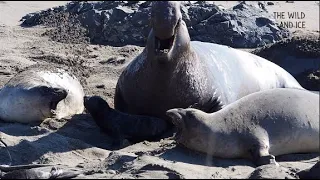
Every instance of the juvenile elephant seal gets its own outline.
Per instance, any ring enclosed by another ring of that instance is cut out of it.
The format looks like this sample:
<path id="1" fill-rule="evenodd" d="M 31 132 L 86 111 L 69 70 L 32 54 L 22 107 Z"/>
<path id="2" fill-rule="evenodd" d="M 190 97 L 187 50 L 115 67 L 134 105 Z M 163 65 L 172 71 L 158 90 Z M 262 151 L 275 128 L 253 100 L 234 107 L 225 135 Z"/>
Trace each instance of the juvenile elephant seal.
<path id="1" fill-rule="evenodd" d="M 86 110 L 88 110 L 90 114 L 93 118 L 102 131 L 118 140 L 127 139 L 132 142 L 137 142 L 145 140 L 152 140 L 162 133 L 166 130 L 167 126 L 166 122 L 160 119 L 156 118 L 137 115 L 131 115 L 120 112 L 109 107 L 108 103 L 100 97 L 96 96 L 88 97 L 86 96 L 84 99 L 84 103 Z"/>
<path id="2" fill-rule="evenodd" d="M 267 60 L 247 52 L 216 44 L 194 41 L 190 42 L 190 37 L 185 23 L 182 19 L 179 2 L 161 1 L 152 2 L 151 23 L 151 30 L 148 37 L 146 45 L 142 53 L 137 56 L 126 68 L 119 77 L 116 87 L 114 102 L 117 110 L 128 113 L 142 115 L 147 115 L 161 118 L 165 118 L 165 112 L 170 109 L 178 107 L 185 108 L 194 105 L 193 107 L 209 113 L 217 111 L 240 98 L 255 92 L 275 88 L 294 88 L 303 89 L 297 81 L 287 72 L 277 65 Z"/>
<path id="3" fill-rule="evenodd" d="M 274 156 L 293 153 L 304 153 L 319 152 L 319 95 L 304 90 L 288 89 L 282 89 L 278 88 L 254 93 L 240 99 L 217 112 L 209 114 L 199 110 L 191 108 L 185 109 L 171 109 L 166 112 L 178 130 L 176 136 L 177 142 L 188 148 L 214 156 L 225 158 L 252 158 L 256 165 L 261 165 L 271 163 L 276 163 Z"/>
<path id="4" fill-rule="evenodd" d="M 62 69 L 43 65 L 36 65 L 30 67 L 14 76 L 0 91 L 0 119 L 4 121 L 25 123 L 41 121 L 49 117 L 55 117 L 59 119 L 74 114 L 82 113 L 84 109 L 83 100 L 84 94 L 82 86 L 76 77 Z"/>

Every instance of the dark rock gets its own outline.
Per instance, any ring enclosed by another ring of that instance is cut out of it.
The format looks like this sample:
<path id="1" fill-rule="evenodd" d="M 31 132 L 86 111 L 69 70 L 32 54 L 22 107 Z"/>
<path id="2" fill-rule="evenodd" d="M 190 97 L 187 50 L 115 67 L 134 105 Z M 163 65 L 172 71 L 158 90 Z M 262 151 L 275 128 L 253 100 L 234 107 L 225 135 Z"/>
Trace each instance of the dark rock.
<path id="1" fill-rule="evenodd" d="M 309 90 L 316 91 L 320 91 L 320 57 L 319 36 L 316 34 L 309 34 L 307 35 L 297 35 L 290 38 L 279 41 L 275 43 L 254 51 L 252 53 L 269 60 L 273 62 L 283 68 L 295 77 L 300 84 L 305 88 Z M 267 39 L 268 37 L 263 37 Z M 271 39 L 273 37 L 269 37 Z"/>
<path id="2" fill-rule="evenodd" d="M 274 5 L 274 3 L 272 2 L 267 2 L 267 5 Z"/>
<path id="3" fill-rule="evenodd" d="M 266 44 L 273 43 L 282 39 L 291 36 L 288 30 L 280 27 L 276 24 L 271 14 L 261 8 L 261 2 L 258 7 L 242 2 L 230 9 L 224 10 L 213 4 L 205 1 L 197 1 L 196 3 L 184 2 L 180 5 L 183 18 L 187 25 L 191 40 L 195 40 L 222 44 L 238 48 L 253 48 L 263 46 Z M 63 6 L 53 8 L 36 13 L 30 13 L 23 17 L 21 21 L 23 26 L 31 26 L 44 24 L 42 19 L 55 13 L 69 13 L 72 15 L 76 15 L 82 26 L 86 28 L 88 32 L 87 35 L 90 39 L 91 43 L 121 46 L 130 44 L 144 46 L 150 30 L 149 24 L 150 10 L 152 2 L 148 1 L 142 3 L 141 1 L 100 1 L 96 2 L 84 1 L 73 1 Z"/>
<path id="4" fill-rule="evenodd" d="M 96 85 L 96 89 L 97 88 L 101 89 L 102 87 L 102 89 L 105 88 L 105 85 Z"/>

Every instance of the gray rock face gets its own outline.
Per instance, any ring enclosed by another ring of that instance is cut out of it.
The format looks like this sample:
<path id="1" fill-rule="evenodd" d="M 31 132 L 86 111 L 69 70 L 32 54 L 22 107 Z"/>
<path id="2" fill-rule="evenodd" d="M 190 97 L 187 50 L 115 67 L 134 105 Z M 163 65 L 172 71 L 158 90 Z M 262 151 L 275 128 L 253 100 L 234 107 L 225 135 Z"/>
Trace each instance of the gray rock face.
<path id="1" fill-rule="evenodd" d="M 226 45 L 237 48 L 253 48 L 277 41 L 290 36 L 289 31 L 276 25 L 272 15 L 260 8 L 246 3 L 241 3 L 230 9 L 222 10 L 217 6 L 203 1 L 199 1 L 193 4 L 185 2 L 181 4 L 181 9 L 184 21 L 186 22 L 192 40 L 217 43 Z M 77 16 L 82 25 L 87 29 L 89 37 L 92 43 L 104 44 L 116 46 L 121 46 L 129 44 L 144 46 L 150 29 L 149 22 L 151 2 L 135 1 L 107 1 L 93 2 L 75 1 L 62 6 L 35 13 L 28 14 L 21 19 L 23 26 L 31 26 L 43 24 L 46 17 L 60 13 L 69 13 Z"/>

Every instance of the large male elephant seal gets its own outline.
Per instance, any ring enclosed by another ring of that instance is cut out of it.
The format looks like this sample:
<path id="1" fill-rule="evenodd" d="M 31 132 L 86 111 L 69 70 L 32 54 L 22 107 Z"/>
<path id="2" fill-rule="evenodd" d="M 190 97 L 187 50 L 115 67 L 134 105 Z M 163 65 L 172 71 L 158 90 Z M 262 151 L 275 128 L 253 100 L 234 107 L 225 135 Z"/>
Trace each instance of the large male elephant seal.
<path id="1" fill-rule="evenodd" d="M 154 117 L 165 118 L 165 112 L 169 109 L 179 107 L 186 108 L 193 104 L 195 108 L 208 112 L 214 112 L 233 102 L 242 97 L 255 92 L 275 88 L 294 88 L 303 89 L 297 81 L 287 72 L 277 65 L 267 60 L 252 54 L 225 46 L 211 43 L 200 42 L 194 41 L 190 42 L 190 37 L 185 23 L 182 19 L 179 2 L 158 1 L 152 3 L 151 22 L 151 30 L 148 37 L 146 46 L 141 54 L 138 55 L 125 69 L 120 76 L 117 83 L 114 102 L 116 109 L 127 113 L 154 116 Z"/>
<path id="2" fill-rule="evenodd" d="M 26 123 L 40 121 L 50 117 L 55 117 L 59 119 L 70 115 L 82 113 L 84 109 L 83 100 L 84 94 L 82 86 L 76 77 L 62 69 L 56 67 L 52 67 L 44 65 L 34 65 L 19 73 L 9 80 L 1 90 L 0 88 L 0 119 L 4 121 Z"/>
<path id="3" fill-rule="evenodd" d="M 242 98 L 235 102 L 228 105 L 220 111 L 209 114 L 199 110 L 191 108 L 186 109 L 178 108 L 168 110 L 166 114 L 170 117 L 173 123 L 178 129 L 176 136 L 177 142 L 188 148 L 211 155 L 224 158 L 252 158 L 256 165 L 260 165 L 272 163 L 276 163 L 274 156 L 293 153 L 298 153 L 319 152 L 319 95 L 303 90 L 278 88 L 254 93 Z"/>

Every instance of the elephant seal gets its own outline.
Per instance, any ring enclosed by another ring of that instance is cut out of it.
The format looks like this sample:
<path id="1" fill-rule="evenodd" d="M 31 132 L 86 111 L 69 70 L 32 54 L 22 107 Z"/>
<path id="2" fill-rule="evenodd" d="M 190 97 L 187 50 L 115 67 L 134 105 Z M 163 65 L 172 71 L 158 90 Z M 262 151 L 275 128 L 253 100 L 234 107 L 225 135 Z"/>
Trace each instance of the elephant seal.
<path id="1" fill-rule="evenodd" d="M 55 117 L 59 119 L 70 115 L 82 113 L 84 109 L 83 100 L 84 94 L 82 86 L 76 77 L 60 68 L 47 65 L 34 65 L 27 68 L 23 71 L 17 74 L 5 84 L 3 88 L 0 91 L 0 119 L 4 121 L 25 123 L 41 121 L 50 117 Z"/>
<path id="2" fill-rule="evenodd" d="M 42 164 L 32 164 L 28 165 L 17 166 L 7 167 L 13 169 L 10 171 L 7 170 L 6 172 L 1 172 L 0 170 L 0 178 L 3 179 L 59 179 L 72 178 L 76 177 L 81 173 L 76 172 L 68 171 L 58 168 L 54 166 L 51 168 L 50 172 L 42 171 L 44 170 L 33 169 L 33 168 L 49 166 L 53 166 L 52 165 Z"/>
<path id="3" fill-rule="evenodd" d="M 161 118 L 166 118 L 165 114 L 167 110 L 178 107 L 183 108 L 188 108 L 191 104 L 195 108 L 209 113 L 217 111 L 221 109 L 225 106 L 249 94 L 264 90 L 276 88 L 292 88 L 303 89 L 293 76 L 277 65 L 267 60 L 247 52 L 235 49 L 222 45 L 195 41 L 191 41 L 186 24 L 182 19 L 179 2 L 161 1 L 152 2 L 151 23 L 151 30 L 149 34 L 145 49 L 124 69 L 119 78 L 116 87 L 114 101 L 115 109 L 126 113 L 151 116 Z"/>
<path id="4" fill-rule="evenodd" d="M 168 110 L 166 114 L 171 118 L 172 122 L 177 128 L 176 141 L 187 148 L 218 157 L 227 158 L 251 158 L 256 165 L 273 164 L 277 164 L 274 156 L 293 153 L 304 153 L 319 152 L 319 95 L 303 90 L 284 88 L 278 88 L 254 93 L 242 98 L 219 111 L 214 113 L 208 113 L 192 108 L 185 109 L 179 108 Z"/>
<path id="5" fill-rule="evenodd" d="M 167 128 L 166 122 L 158 118 L 148 117 L 140 115 L 133 115 L 122 113 L 109 107 L 108 103 L 105 100 L 98 96 L 94 96 L 90 97 L 85 95 L 84 99 L 84 103 L 86 110 L 88 110 L 93 119 L 103 132 L 114 138 L 117 140 L 127 139 L 134 143 L 145 140 L 152 140 L 164 132 Z"/>

